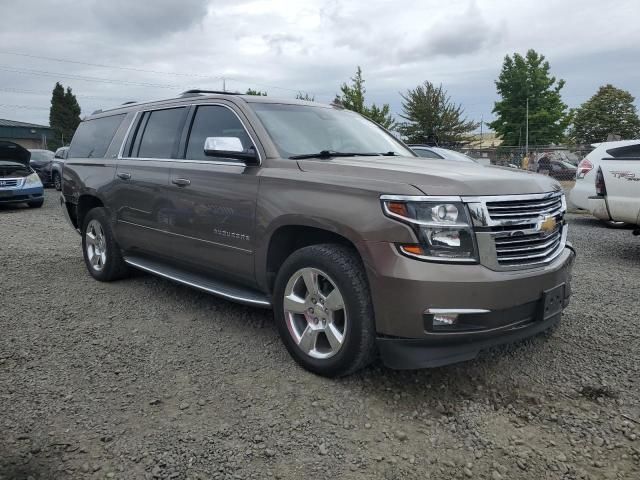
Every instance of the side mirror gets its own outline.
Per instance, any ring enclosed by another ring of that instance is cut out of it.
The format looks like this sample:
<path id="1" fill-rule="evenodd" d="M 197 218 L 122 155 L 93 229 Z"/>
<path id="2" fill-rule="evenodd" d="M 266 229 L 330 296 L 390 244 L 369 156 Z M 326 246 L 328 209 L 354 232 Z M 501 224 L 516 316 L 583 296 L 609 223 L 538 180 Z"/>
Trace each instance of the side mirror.
<path id="1" fill-rule="evenodd" d="M 245 150 L 239 137 L 206 137 L 204 145 L 204 152 L 206 156 L 229 158 L 236 159 L 244 161 L 248 165 L 258 165 L 258 157 L 256 149 L 252 146 Z"/>

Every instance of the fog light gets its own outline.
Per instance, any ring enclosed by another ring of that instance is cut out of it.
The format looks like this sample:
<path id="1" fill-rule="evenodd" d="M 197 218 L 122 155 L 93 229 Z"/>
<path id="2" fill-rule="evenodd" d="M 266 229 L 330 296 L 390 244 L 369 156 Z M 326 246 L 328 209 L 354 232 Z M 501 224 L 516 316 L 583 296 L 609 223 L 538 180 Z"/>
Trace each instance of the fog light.
<path id="1" fill-rule="evenodd" d="M 458 314 L 434 314 L 433 317 L 433 327 L 445 327 L 452 326 L 456 324 L 458 320 Z"/>

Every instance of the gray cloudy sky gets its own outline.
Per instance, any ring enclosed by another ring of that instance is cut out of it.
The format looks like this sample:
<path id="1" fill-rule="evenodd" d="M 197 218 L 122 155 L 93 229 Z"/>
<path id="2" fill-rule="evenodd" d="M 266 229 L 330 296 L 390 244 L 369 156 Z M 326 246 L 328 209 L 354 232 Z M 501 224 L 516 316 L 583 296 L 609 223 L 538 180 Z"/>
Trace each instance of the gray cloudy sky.
<path id="1" fill-rule="evenodd" d="M 220 89 L 225 76 L 228 89 L 244 91 L 249 87 L 267 90 L 270 96 L 293 98 L 296 90 L 313 93 L 318 101 L 331 101 L 342 82 L 352 76 L 357 64 L 363 68 L 369 102 L 390 103 L 394 114 L 401 111 L 399 94 L 425 80 L 443 84 L 455 101 L 462 103 L 470 119 L 490 121 L 496 80 L 504 55 L 535 48 L 549 59 L 554 75 L 567 81 L 564 93 L 565 102 L 574 107 L 590 97 L 600 84 L 613 83 L 640 98 L 640 2 L 636 0 L 603 2 L 594 0 L 448 0 L 395 1 L 387 0 L 33 0 L 25 1 L 1 0 L 2 24 L 0 31 L 0 117 L 47 124 L 50 93 L 57 80 L 74 89 L 84 114 L 130 100 L 147 100 L 170 97 L 188 88 Z"/>

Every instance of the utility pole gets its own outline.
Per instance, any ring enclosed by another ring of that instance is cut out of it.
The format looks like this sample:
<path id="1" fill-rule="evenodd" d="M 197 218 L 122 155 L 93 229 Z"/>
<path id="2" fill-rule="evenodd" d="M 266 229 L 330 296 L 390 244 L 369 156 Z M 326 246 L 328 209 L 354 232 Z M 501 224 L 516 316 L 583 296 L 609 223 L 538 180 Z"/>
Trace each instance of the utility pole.
<path id="1" fill-rule="evenodd" d="M 483 146 L 483 115 L 481 115 L 480 130 L 480 147 L 482 150 Z"/>
<path id="2" fill-rule="evenodd" d="M 528 156 L 529 150 L 529 100 L 527 96 L 526 105 L 526 130 L 525 151 L 525 155 Z"/>
<path id="3" fill-rule="evenodd" d="M 222 79 L 223 91 L 224 92 L 226 92 L 226 79 L 223 77 Z"/>

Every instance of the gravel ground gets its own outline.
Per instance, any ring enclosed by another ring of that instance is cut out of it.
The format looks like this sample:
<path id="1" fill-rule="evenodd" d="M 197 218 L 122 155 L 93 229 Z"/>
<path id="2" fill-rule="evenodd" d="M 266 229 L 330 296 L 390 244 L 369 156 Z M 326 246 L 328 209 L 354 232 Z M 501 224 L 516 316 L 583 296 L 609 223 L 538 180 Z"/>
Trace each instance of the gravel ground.
<path id="1" fill-rule="evenodd" d="M 398 372 L 377 365 L 344 380 L 327 380 L 302 371 L 289 357 L 278 338 L 269 312 L 233 304 L 145 274 L 111 284 L 97 283 L 86 274 L 80 251 L 80 237 L 67 226 L 49 189 L 44 209 L 0 208 L 0 276 L 2 287 L 0 318 L 0 479 L 102 478 L 345 478 L 417 478 L 556 479 L 640 478 L 640 302 L 640 241 L 627 230 L 609 230 L 584 215 L 570 215 L 571 238 L 579 253 L 574 276 L 574 297 L 561 325 L 552 332 L 513 346 L 488 351 L 475 361 L 433 370 Z"/>

